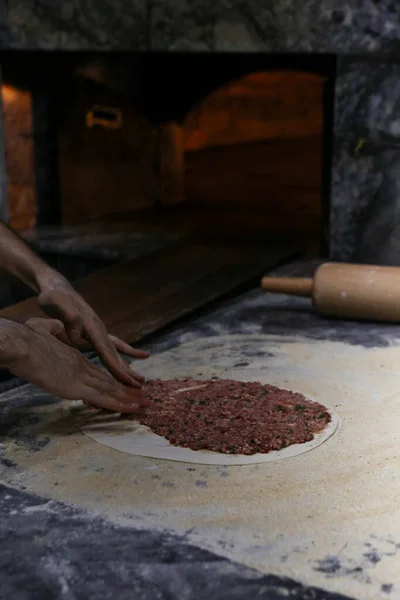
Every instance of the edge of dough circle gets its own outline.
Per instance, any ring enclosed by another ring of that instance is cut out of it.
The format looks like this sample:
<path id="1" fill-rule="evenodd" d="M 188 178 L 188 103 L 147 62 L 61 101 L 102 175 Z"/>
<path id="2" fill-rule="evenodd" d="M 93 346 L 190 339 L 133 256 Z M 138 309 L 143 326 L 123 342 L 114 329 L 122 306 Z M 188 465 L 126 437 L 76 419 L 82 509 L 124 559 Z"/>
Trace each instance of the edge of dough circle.
<path id="1" fill-rule="evenodd" d="M 196 450 L 172 445 L 167 439 L 154 433 L 147 427 L 136 421 L 124 420 L 99 413 L 91 417 L 83 416 L 77 423 L 80 430 L 83 434 L 94 441 L 124 453 L 136 456 L 195 464 L 222 466 L 239 466 L 271 462 L 295 457 L 308 452 L 320 446 L 334 435 L 338 429 L 340 422 L 338 415 L 328 409 L 331 419 L 329 424 L 309 442 L 291 445 L 280 450 L 267 453 L 258 453 L 251 455 L 234 455 L 201 450 Z M 182 388 L 175 393 L 184 391 L 189 388 Z M 317 401 L 308 395 L 309 400 Z"/>

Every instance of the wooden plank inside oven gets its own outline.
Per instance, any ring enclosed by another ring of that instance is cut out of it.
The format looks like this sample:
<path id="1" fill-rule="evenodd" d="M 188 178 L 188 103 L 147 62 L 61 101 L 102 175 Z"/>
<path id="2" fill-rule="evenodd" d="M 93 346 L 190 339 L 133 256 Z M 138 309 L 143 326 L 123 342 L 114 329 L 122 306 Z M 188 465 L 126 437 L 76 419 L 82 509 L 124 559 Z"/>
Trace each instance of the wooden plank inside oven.
<path id="1" fill-rule="evenodd" d="M 182 240 L 143 258 L 119 265 L 103 269 L 75 282 L 75 287 L 103 320 L 110 332 L 129 343 L 133 343 L 217 299 L 253 283 L 257 285 L 260 277 L 270 269 L 294 256 L 298 251 L 290 244 L 261 242 L 247 239 L 236 240 Z M 1 310 L 0 318 L 7 318 L 22 322 L 31 317 L 42 316 L 35 297 Z"/>

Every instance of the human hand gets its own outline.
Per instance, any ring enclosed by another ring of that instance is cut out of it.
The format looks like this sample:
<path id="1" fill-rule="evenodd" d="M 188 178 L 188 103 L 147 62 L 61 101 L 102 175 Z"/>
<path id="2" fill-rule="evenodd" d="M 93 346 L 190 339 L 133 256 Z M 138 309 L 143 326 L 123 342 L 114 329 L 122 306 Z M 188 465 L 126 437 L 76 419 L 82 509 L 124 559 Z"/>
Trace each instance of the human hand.
<path id="1" fill-rule="evenodd" d="M 32 328 L 40 330 L 44 329 L 56 337 L 61 341 L 78 349 L 83 351 L 92 349 L 93 347 L 90 343 L 85 340 L 81 339 L 73 343 L 68 335 L 67 335 L 64 324 L 58 319 L 37 318 L 31 318 L 24 323 Z M 146 358 L 150 355 L 145 351 L 134 348 L 122 340 L 115 336 L 109 334 L 107 335 L 117 351 L 132 358 L 142 359 Z M 141 381 L 145 381 L 143 376 L 132 371 L 132 373 Z"/>
<path id="2" fill-rule="evenodd" d="M 77 350 L 62 341 L 65 331 L 60 321 L 35 318 L 34 323 L 22 325 L 11 321 L 1 320 L 0 331 L 3 338 L 9 340 L 9 344 L 4 344 L 0 360 L 1 366 L 8 368 L 14 375 L 19 376 L 47 392 L 69 400 L 81 400 L 86 404 L 122 413 L 137 412 L 146 404 L 145 397 L 141 391 L 118 382 L 110 373 L 100 370 Z"/>
<path id="3" fill-rule="evenodd" d="M 70 343 L 82 349 L 91 344 L 100 357 L 103 363 L 117 380 L 127 385 L 140 388 L 144 381 L 144 376 L 132 371 L 117 352 L 121 352 L 133 358 L 144 359 L 150 355 L 146 352 L 141 350 L 136 350 L 118 338 L 109 335 L 102 321 L 94 311 L 64 277 L 53 271 L 50 276 L 48 274 L 46 280 L 41 282 L 41 291 L 38 298 L 41 309 L 49 316 L 59 320 L 64 324 L 66 335 Z"/>

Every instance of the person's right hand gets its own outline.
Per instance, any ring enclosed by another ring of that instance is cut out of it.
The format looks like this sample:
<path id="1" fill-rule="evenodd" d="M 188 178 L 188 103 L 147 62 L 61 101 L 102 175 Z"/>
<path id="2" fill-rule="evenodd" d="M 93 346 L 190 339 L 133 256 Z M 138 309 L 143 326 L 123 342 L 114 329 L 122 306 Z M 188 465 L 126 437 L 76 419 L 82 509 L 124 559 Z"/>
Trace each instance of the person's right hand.
<path id="1" fill-rule="evenodd" d="M 121 413 L 137 412 L 145 403 L 145 397 L 140 390 L 120 383 L 109 373 L 99 369 L 89 360 L 84 357 L 79 351 L 57 339 L 57 333 L 61 330 L 59 321 L 52 321 L 54 332 L 48 323 L 42 328 L 36 323 L 34 328 L 29 326 L 1 319 L 0 327 L 3 337 L 10 341 L 2 351 L 1 366 L 10 370 L 13 374 L 26 380 L 47 392 L 69 400 L 81 400 L 87 404 Z"/>

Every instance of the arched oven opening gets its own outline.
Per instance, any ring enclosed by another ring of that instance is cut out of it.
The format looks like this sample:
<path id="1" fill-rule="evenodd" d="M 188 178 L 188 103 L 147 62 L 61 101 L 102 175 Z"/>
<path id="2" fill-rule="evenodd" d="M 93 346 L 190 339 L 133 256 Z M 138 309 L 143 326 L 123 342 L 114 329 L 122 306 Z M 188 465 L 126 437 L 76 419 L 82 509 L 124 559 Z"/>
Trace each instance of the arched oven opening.
<path id="1" fill-rule="evenodd" d="M 29 62 L 12 53 L 3 57 L 3 104 L 9 221 L 17 230 L 46 225 L 74 225 L 100 219 L 114 219 L 135 214 L 146 220 L 145 212 L 166 207 L 172 209 L 162 216 L 164 223 L 194 220 L 194 226 L 218 232 L 261 234 L 295 240 L 306 246 L 319 247 L 326 254 L 329 244 L 329 200 L 333 114 L 334 57 L 329 55 L 219 54 L 215 55 L 165 54 L 134 55 L 30 54 Z"/>
<path id="2" fill-rule="evenodd" d="M 229 54 L 150 54 L 20 53 L 11 51 L 1 54 L 3 134 L 2 216 L 47 260 L 72 280 L 107 266 L 130 262 L 124 275 L 124 283 L 137 273 L 131 292 L 117 277 L 116 284 L 122 308 L 116 315 L 115 294 L 100 302 L 105 287 L 88 289 L 105 320 L 120 319 L 118 334 L 129 331 L 134 339 L 225 295 L 259 284 L 261 275 L 302 249 L 319 256 L 329 253 L 330 182 L 335 61 L 333 55 Z M 137 317 L 132 308 L 138 302 L 144 306 L 150 293 L 158 300 L 157 319 L 150 310 L 137 332 Z M 14 282 L 12 292 L 0 292 L 0 307 L 25 298 L 27 292 Z"/>

